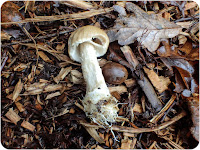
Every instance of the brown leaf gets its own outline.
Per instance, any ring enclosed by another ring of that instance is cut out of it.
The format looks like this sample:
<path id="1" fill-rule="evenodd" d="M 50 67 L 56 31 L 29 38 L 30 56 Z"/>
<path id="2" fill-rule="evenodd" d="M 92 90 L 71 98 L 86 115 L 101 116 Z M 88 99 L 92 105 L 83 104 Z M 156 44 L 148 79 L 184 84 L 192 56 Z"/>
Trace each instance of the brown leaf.
<path id="1" fill-rule="evenodd" d="M 191 112 L 193 124 L 193 128 L 192 126 L 191 131 L 195 139 L 199 141 L 199 97 L 189 97 L 191 98 L 187 98 L 189 109 Z"/>
<path id="2" fill-rule="evenodd" d="M 161 93 L 167 89 L 168 89 L 168 86 L 171 82 L 169 78 L 167 77 L 159 76 L 152 70 L 148 69 L 145 67 L 143 67 L 144 70 L 151 81 L 151 82 L 158 91 L 160 93 Z"/>
<path id="3" fill-rule="evenodd" d="M 184 83 L 188 90 L 190 87 L 189 88 L 190 80 L 187 79 L 190 78 L 191 78 L 191 74 L 187 71 L 179 67 L 176 67 L 176 68 L 179 72 L 182 78 Z"/>
<path id="4" fill-rule="evenodd" d="M 198 6 L 199 5 L 195 2 L 187 2 L 185 5 L 185 10 L 184 8 L 185 11 L 193 8 Z"/>
<path id="5" fill-rule="evenodd" d="M 182 78 L 179 72 L 177 72 L 179 71 L 175 69 L 174 71 L 176 83 L 175 82 L 175 87 L 174 91 L 178 93 L 181 93 L 186 87 Z"/>
<path id="6" fill-rule="evenodd" d="M 8 1 L 4 3 L 3 4 L 1 8 L 1 22 L 19 22 L 23 20 L 24 18 L 24 16 L 17 10 L 19 10 L 19 6 L 13 3 L 13 2 Z M 1 26 L 4 28 L 8 28 L 12 26 L 12 24 L 5 24 Z"/>
<path id="7" fill-rule="evenodd" d="M 186 56 L 190 54 L 191 50 L 193 49 L 192 45 L 192 41 L 191 40 L 187 40 L 185 44 L 181 47 L 178 48 L 178 50 L 182 51 L 182 53 L 183 51 Z"/>
<path id="8" fill-rule="evenodd" d="M 52 63 L 53 61 L 50 59 L 49 58 L 43 51 L 38 51 L 38 55 L 46 62 Z"/>
<path id="9" fill-rule="evenodd" d="M 121 149 L 131 149 L 131 144 L 132 146 L 133 141 L 129 139 L 122 139 L 121 142 Z"/>
<path id="10" fill-rule="evenodd" d="M 132 43 L 136 40 L 146 47 L 149 51 L 154 52 L 158 47 L 160 43 L 160 39 L 167 38 L 172 38 L 177 35 L 181 32 L 182 28 L 174 23 L 168 21 L 163 18 L 159 17 L 158 16 L 154 14 L 148 15 L 146 12 L 136 5 L 132 3 L 128 2 L 127 4 L 126 2 L 126 9 L 129 11 L 134 13 L 135 14 L 128 17 L 123 14 L 119 14 L 119 18 L 116 20 L 116 24 L 113 28 L 108 31 L 108 35 L 110 39 L 111 42 L 117 40 L 120 45 L 127 45 Z"/>
<path id="11" fill-rule="evenodd" d="M 1 31 L 1 38 L 2 42 L 4 40 L 10 40 L 11 36 L 7 33 L 3 31 Z"/>
<path id="12" fill-rule="evenodd" d="M 30 0 L 26 1 L 25 2 L 25 13 L 26 11 L 30 11 L 34 12 L 36 9 L 37 8 L 33 6 L 35 6 L 35 0 L 29 1 Z"/>

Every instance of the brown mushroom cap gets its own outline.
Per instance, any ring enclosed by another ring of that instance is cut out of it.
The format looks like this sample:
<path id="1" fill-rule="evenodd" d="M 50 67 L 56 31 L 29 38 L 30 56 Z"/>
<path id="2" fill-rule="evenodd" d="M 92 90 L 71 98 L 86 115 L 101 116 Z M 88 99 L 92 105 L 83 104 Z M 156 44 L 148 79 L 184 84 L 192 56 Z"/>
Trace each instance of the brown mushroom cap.
<path id="1" fill-rule="evenodd" d="M 79 44 L 81 44 L 85 42 L 90 43 L 94 46 L 94 48 L 96 51 L 96 57 L 99 57 L 105 54 L 107 50 L 109 43 L 109 39 L 106 33 L 101 29 L 94 26 L 87 25 L 87 26 L 82 27 L 73 32 L 69 38 L 68 43 L 68 52 L 72 60 L 79 62 L 81 62 L 79 48 Z"/>

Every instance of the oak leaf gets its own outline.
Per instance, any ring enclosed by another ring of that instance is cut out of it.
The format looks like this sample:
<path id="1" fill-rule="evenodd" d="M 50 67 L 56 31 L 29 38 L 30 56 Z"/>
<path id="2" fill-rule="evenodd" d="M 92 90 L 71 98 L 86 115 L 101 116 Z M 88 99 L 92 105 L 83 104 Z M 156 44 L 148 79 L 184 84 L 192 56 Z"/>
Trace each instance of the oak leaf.
<path id="1" fill-rule="evenodd" d="M 132 43 L 136 40 L 139 42 L 150 51 L 153 52 L 157 49 L 160 43 L 160 39 L 168 38 L 172 38 L 179 34 L 181 32 L 182 28 L 174 23 L 170 22 L 165 19 L 160 17 L 155 14 L 151 14 L 151 15 L 147 14 L 146 12 L 136 5 L 130 2 L 126 3 L 126 10 L 134 13 L 129 16 L 121 10 L 125 8 L 122 7 L 119 9 L 120 6 L 114 7 L 114 10 L 119 12 L 119 16 L 114 27 L 107 32 L 109 33 L 107 33 L 109 37 L 111 42 L 117 40 L 120 45 L 127 45 Z"/>

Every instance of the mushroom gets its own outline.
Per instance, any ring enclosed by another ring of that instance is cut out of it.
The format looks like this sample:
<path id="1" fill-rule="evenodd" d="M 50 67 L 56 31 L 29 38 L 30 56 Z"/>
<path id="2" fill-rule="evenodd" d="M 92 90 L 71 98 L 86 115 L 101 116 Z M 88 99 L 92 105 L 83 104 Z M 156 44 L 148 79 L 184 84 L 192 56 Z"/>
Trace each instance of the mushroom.
<path id="1" fill-rule="evenodd" d="M 102 30 L 94 26 L 89 25 L 80 28 L 73 32 L 69 38 L 68 43 L 68 52 L 71 59 L 81 63 L 83 75 L 86 83 L 86 94 L 82 102 L 86 116 L 87 116 L 96 123 L 103 125 L 109 125 L 109 123 L 115 122 L 116 118 L 118 115 L 117 99 L 111 95 L 103 77 L 101 68 L 98 63 L 97 57 L 99 57 L 105 54 L 107 50 L 109 43 L 109 39 L 106 33 Z"/>

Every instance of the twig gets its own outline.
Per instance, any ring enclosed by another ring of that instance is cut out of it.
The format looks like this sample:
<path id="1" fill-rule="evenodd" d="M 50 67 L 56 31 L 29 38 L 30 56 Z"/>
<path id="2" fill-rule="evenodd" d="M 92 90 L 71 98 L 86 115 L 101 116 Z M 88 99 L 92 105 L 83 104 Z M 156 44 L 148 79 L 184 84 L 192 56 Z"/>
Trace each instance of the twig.
<path id="1" fill-rule="evenodd" d="M 60 3 L 67 5 L 67 6 L 79 8 L 88 10 L 93 9 L 94 9 L 94 8 L 93 4 L 92 6 L 91 3 L 83 1 L 78 0 L 74 0 L 72 1 L 60 1 Z"/>
<path id="2" fill-rule="evenodd" d="M 159 125 L 153 128 L 134 128 L 130 127 L 118 126 L 114 126 L 113 124 L 112 129 L 114 131 L 123 132 L 132 133 L 136 133 L 151 132 L 157 131 L 165 128 L 174 123 L 185 116 L 186 114 L 185 110 L 184 112 L 183 110 L 182 112 L 170 120 Z M 87 127 L 100 128 L 104 128 L 104 127 L 97 125 L 94 124 L 81 122 L 81 124 Z M 110 130 L 109 128 L 108 130 Z"/>
<path id="3" fill-rule="evenodd" d="M 176 95 L 172 95 L 171 99 L 167 102 L 167 103 L 158 114 L 151 119 L 150 122 L 155 123 L 161 118 L 168 109 L 173 103 L 176 98 Z"/>
<path id="4" fill-rule="evenodd" d="M 111 8 L 100 9 L 96 10 L 92 10 L 78 13 L 68 14 L 61 15 L 49 16 L 38 16 L 35 18 L 27 18 L 21 21 L 15 22 L 3 22 L 3 23 L 1 22 L 2 25 L 9 24 L 15 24 L 31 22 L 37 22 L 50 21 L 63 20 L 61 19 L 70 20 L 84 19 L 92 17 L 96 15 L 98 15 L 108 13 L 113 10 L 112 6 Z"/>
<path id="5" fill-rule="evenodd" d="M 8 56 L 4 57 L 2 57 L 1 70 L 2 71 L 8 59 Z"/>
<path id="6" fill-rule="evenodd" d="M 74 31 L 74 29 L 72 29 L 70 30 L 60 31 L 59 33 L 55 33 L 49 34 L 42 36 L 35 37 L 34 40 L 44 39 L 55 36 L 68 33 Z M 6 47 L 10 45 L 15 45 L 21 43 L 26 43 L 32 41 L 32 39 L 24 39 L 26 40 L 17 41 L 9 43 L 5 43 L 0 46 L 2 47 Z"/>

